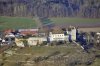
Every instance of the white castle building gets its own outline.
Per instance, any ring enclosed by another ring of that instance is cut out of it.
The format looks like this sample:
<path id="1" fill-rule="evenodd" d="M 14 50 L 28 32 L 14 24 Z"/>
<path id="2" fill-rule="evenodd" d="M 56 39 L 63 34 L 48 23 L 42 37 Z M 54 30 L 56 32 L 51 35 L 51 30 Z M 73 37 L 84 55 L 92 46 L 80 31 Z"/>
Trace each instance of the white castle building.
<path id="1" fill-rule="evenodd" d="M 72 41 L 75 41 L 76 39 L 76 28 L 72 28 L 74 29 L 71 29 L 71 31 L 66 31 L 67 33 L 67 35 L 64 35 L 64 31 L 63 33 L 54 33 L 50 32 L 49 35 L 50 40 L 51 42 L 54 41 L 68 41 L 69 37 L 70 34 L 71 36 Z"/>

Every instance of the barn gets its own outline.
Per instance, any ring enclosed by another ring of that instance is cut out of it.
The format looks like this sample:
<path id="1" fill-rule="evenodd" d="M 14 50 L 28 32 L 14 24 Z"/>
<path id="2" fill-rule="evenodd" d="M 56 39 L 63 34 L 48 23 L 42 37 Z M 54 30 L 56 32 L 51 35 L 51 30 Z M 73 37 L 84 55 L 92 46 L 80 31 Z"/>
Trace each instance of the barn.
<path id="1" fill-rule="evenodd" d="M 38 29 L 19 29 L 18 32 L 19 30 L 20 34 L 25 35 L 37 35 L 38 33 Z"/>

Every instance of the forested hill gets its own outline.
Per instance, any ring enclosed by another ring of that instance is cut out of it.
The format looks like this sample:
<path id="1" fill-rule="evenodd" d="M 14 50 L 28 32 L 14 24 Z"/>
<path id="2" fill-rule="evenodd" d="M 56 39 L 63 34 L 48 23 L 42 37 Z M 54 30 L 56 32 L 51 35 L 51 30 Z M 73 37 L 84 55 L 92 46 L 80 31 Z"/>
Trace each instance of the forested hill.
<path id="1" fill-rule="evenodd" d="M 100 0 L 0 0 L 0 16 L 20 16 L 24 17 L 29 16 L 34 17 L 32 16 L 47 17 L 84 17 L 88 18 L 86 17 L 91 18 L 100 18 Z"/>

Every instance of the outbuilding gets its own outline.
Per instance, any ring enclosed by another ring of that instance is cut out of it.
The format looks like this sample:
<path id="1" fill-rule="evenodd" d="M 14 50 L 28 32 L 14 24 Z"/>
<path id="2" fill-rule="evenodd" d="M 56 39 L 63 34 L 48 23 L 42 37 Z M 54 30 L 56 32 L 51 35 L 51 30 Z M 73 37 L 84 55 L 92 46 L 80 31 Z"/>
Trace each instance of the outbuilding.
<path id="1" fill-rule="evenodd" d="M 15 40 L 16 46 L 21 47 L 25 47 L 24 42 L 23 44 L 23 39 L 20 39 L 16 38 Z"/>
<path id="2" fill-rule="evenodd" d="M 27 39 L 29 47 L 30 46 L 39 45 L 43 43 L 43 42 L 48 40 L 47 39 L 46 37 L 31 37 Z"/>

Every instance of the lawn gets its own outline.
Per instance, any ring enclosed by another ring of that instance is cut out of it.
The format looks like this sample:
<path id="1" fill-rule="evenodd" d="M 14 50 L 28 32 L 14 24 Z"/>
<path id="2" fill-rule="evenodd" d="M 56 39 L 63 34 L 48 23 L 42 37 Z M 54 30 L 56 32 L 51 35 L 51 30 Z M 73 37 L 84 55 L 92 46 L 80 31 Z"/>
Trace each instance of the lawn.
<path id="1" fill-rule="evenodd" d="M 30 18 L 16 17 L 6 17 L 2 16 L 1 18 L 0 16 L 0 30 L 9 29 L 19 29 L 22 28 L 20 29 L 25 28 L 35 28 L 37 26 L 35 20 Z"/>

